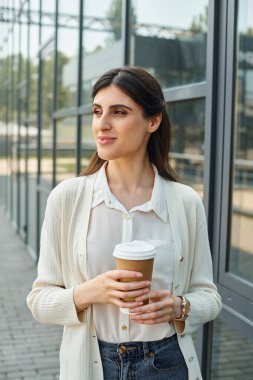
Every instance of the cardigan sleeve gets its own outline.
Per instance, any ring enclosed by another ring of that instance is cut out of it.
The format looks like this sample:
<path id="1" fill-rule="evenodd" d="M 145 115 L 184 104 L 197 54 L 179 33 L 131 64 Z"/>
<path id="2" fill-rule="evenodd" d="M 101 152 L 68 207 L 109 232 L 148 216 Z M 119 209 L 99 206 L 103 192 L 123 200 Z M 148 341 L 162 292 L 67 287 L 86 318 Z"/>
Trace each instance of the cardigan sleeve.
<path id="1" fill-rule="evenodd" d="M 189 316 L 185 322 L 178 321 L 174 321 L 174 325 L 177 332 L 181 335 L 189 333 L 192 333 L 205 323 L 215 319 L 220 312 L 222 307 L 221 298 L 217 291 L 217 288 L 213 281 L 213 271 L 211 254 L 210 250 L 207 226 L 206 218 L 203 204 L 199 196 L 196 200 L 196 232 L 190 280 L 188 289 L 184 295 L 191 302 L 191 311 Z"/>
<path id="2" fill-rule="evenodd" d="M 38 274 L 36 279 L 33 284 L 31 292 L 27 295 L 27 304 L 32 313 L 33 317 L 41 323 L 50 324 L 73 325 L 83 324 L 85 317 L 85 311 L 77 314 L 73 298 L 74 287 L 66 289 L 64 285 L 61 266 L 61 206 L 59 190 L 56 186 L 49 196 L 48 200 L 41 232 L 40 251 L 40 255 L 38 265 Z"/>

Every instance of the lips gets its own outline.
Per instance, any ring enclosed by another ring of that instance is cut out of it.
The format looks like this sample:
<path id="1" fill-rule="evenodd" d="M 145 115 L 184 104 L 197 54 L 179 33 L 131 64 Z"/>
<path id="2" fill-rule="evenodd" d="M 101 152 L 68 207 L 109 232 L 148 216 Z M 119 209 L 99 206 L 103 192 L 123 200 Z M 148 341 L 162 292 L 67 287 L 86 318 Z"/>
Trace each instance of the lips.
<path id="1" fill-rule="evenodd" d="M 97 139 L 98 143 L 103 145 L 113 143 L 116 139 L 115 137 L 105 136 L 98 136 Z"/>

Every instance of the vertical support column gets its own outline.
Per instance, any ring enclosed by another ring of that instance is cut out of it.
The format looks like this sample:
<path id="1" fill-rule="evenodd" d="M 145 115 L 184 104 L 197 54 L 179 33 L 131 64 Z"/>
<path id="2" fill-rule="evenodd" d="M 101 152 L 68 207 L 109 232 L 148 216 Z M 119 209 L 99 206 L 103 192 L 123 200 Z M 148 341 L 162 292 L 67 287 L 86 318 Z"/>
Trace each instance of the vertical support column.
<path id="1" fill-rule="evenodd" d="M 36 256 L 37 262 L 39 258 L 40 242 L 40 194 L 39 189 L 41 170 L 41 118 L 42 96 L 42 71 L 41 50 L 39 50 L 39 54 L 38 56 L 39 60 L 38 71 L 38 78 L 37 97 L 38 101 L 37 126 L 38 130 L 37 139 L 37 166 L 36 201 L 36 206 L 37 204 L 36 211 Z M 42 0 L 40 0 L 39 5 L 39 46 L 41 46 L 42 36 Z"/>
<path id="2" fill-rule="evenodd" d="M 84 4 L 84 0 L 78 0 L 80 1 L 79 6 L 79 39 L 78 62 L 78 76 L 77 87 L 78 85 L 77 92 L 77 106 L 78 110 L 81 105 L 82 101 L 82 94 L 83 72 L 83 58 L 84 60 L 83 53 L 83 18 Z M 81 153 L 82 141 L 82 117 L 78 112 L 77 119 L 77 124 L 76 147 L 76 173 L 79 174 L 81 170 L 81 157 L 82 151 Z"/>
<path id="3" fill-rule="evenodd" d="M 60 1 L 56 0 L 55 5 L 55 29 L 54 50 L 55 48 L 54 55 L 54 71 L 53 92 L 53 103 L 52 116 L 55 111 L 56 111 L 57 107 L 57 77 L 58 55 L 58 20 L 59 2 Z M 56 184 L 56 150 L 57 128 L 57 122 L 55 118 L 52 118 L 53 122 L 53 172 L 52 189 Z"/>
<path id="4" fill-rule="evenodd" d="M 28 238 L 29 230 L 28 226 L 29 220 L 29 173 L 28 169 L 29 149 L 29 121 L 30 99 L 30 23 L 30 0 L 27 0 L 27 52 L 26 75 L 26 98 L 25 107 L 26 123 L 25 121 L 26 129 L 26 141 L 25 164 L 25 205 L 26 203 L 25 212 L 25 243 L 28 244 Z"/>
<path id="5" fill-rule="evenodd" d="M 222 67 L 220 67 L 220 56 L 221 46 L 225 40 L 227 16 L 227 0 L 217 1 L 219 0 L 209 0 L 208 25 L 207 54 L 207 83 L 205 127 L 205 153 L 204 176 L 204 202 L 207 218 L 209 236 L 214 268 L 214 280 L 218 282 L 218 275 L 217 266 L 219 253 L 219 249 L 215 244 L 216 236 L 214 232 L 215 225 L 213 220 L 221 213 L 217 206 L 217 193 L 215 189 L 219 186 L 219 175 L 217 172 L 217 161 L 222 159 L 222 151 L 217 154 L 217 143 L 218 134 L 222 133 L 223 123 L 217 123 L 218 105 L 218 83 L 221 83 L 224 78 L 220 77 Z M 213 321 L 202 327 L 200 339 L 201 339 L 201 367 L 203 378 L 207 380 L 211 380 L 213 328 L 214 330 Z M 222 49 L 226 49 L 224 45 Z"/>
<path id="6" fill-rule="evenodd" d="M 129 29 L 130 23 L 130 16 L 131 0 L 122 0 L 122 24 L 123 28 L 122 30 L 123 50 L 123 65 L 128 65 L 130 62 L 130 27 Z"/>
<path id="7" fill-rule="evenodd" d="M 17 122 L 18 126 L 17 147 L 17 163 L 16 167 L 17 175 L 17 230 L 20 231 L 20 197 L 21 193 L 20 188 L 21 184 L 20 177 L 20 137 L 21 117 L 21 113 L 20 94 L 20 90 L 21 74 L 22 70 L 21 53 L 21 43 L 22 43 L 21 39 L 22 35 L 21 22 L 21 18 L 22 6 L 21 8 L 18 16 L 19 38 L 19 48 L 18 46 L 19 52 L 19 62 L 18 66 L 19 68 L 18 72 L 17 95 L 18 98 L 17 103 L 18 103 L 17 110 Z"/>

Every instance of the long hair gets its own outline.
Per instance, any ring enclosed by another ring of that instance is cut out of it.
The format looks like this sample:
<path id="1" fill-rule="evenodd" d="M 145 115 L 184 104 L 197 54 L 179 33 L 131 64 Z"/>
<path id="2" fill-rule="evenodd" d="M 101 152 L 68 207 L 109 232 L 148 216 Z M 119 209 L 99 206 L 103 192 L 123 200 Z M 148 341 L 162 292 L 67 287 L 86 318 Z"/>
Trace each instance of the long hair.
<path id="1" fill-rule="evenodd" d="M 162 117 L 159 128 L 151 134 L 148 144 L 147 149 L 150 162 L 156 166 L 159 173 L 163 178 L 177 182 L 177 177 L 170 164 L 169 156 L 171 141 L 171 124 L 165 106 L 165 102 L 162 90 L 157 80 L 151 75 L 143 69 L 139 67 L 123 67 L 109 70 L 98 79 L 94 85 L 92 92 L 93 99 L 101 89 L 113 84 L 126 94 L 142 107 L 144 116 L 148 118 L 161 113 Z M 99 157 L 97 151 L 93 155 L 88 166 L 80 175 L 89 175 L 98 171 L 105 161 Z"/>

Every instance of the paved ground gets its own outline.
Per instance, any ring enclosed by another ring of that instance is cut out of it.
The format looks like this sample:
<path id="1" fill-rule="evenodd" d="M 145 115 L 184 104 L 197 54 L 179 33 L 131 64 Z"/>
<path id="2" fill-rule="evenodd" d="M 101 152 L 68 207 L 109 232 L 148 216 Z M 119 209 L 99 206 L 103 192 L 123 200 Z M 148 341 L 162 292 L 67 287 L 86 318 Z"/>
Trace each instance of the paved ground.
<path id="1" fill-rule="evenodd" d="M 60 326 L 44 326 L 34 321 L 30 312 L 26 305 L 26 298 L 36 274 L 36 268 L 20 238 L 14 231 L 0 206 L 0 314 L 0 380 L 53 380 L 59 378 L 59 362 L 58 355 L 62 329 Z"/>

